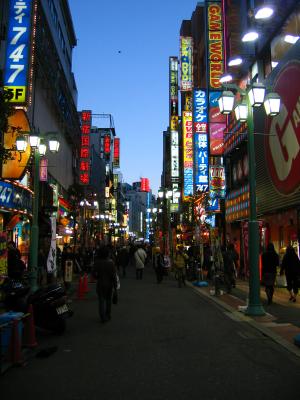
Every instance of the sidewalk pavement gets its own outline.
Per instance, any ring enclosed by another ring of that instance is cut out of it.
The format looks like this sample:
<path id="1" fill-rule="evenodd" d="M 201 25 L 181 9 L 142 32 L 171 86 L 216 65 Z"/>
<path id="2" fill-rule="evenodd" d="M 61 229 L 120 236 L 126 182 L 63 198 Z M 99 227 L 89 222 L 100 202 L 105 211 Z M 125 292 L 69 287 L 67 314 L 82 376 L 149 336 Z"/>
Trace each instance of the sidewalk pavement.
<path id="1" fill-rule="evenodd" d="M 261 289 L 261 296 L 262 304 L 266 313 L 264 316 L 246 316 L 243 310 L 247 304 L 248 288 L 248 281 L 238 281 L 231 294 L 224 293 L 221 295 L 214 296 L 214 286 L 210 285 L 207 287 L 198 287 L 189 282 L 188 285 L 201 295 L 214 302 L 226 310 L 230 312 L 230 318 L 248 323 L 252 326 L 257 329 L 277 343 L 286 348 L 287 350 L 300 357 L 300 348 L 294 344 L 294 337 L 300 333 L 300 295 L 298 298 L 298 303 L 289 303 L 289 294 L 286 288 L 276 288 L 274 293 L 272 305 L 268 305 L 263 286 Z"/>

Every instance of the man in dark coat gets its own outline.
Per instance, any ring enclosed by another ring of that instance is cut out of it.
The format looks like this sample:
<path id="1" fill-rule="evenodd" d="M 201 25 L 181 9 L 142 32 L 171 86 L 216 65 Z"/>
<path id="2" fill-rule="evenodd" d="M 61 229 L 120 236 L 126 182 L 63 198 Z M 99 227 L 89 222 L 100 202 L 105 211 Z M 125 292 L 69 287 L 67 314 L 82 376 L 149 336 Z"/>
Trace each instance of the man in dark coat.
<path id="1" fill-rule="evenodd" d="M 111 318 L 111 309 L 112 297 L 113 291 L 117 291 L 117 275 L 116 266 L 113 260 L 109 256 L 109 248 L 102 246 L 104 247 L 100 247 L 95 256 L 94 269 L 94 276 L 97 280 L 96 290 L 98 295 L 99 305 L 99 314 L 100 318 L 103 323 L 109 321 Z"/>
<path id="2" fill-rule="evenodd" d="M 231 293 L 232 288 L 235 287 L 235 268 L 234 263 L 233 254 L 231 250 L 231 246 L 229 245 L 227 249 L 225 245 L 223 246 L 222 247 L 223 267 L 224 273 L 224 278 L 226 289 L 227 289 L 227 293 Z"/>
<path id="3" fill-rule="evenodd" d="M 262 255 L 262 272 L 263 282 L 265 286 L 265 290 L 268 300 L 268 304 L 271 304 L 273 299 L 275 280 L 276 280 L 277 268 L 279 265 L 279 257 L 275 250 L 273 243 L 269 243 L 266 250 Z"/>
<path id="4" fill-rule="evenodd" d="M 300 262 L 294 248 L 290 244 L 286 249 L 282 262 L 281 266 L 280 275 L 281 275 L 285 272 L 287 284 L 287 288 L 290 294 L 289 301 L 296 302 L 296 298 L 298 293 L 299 288 L 300 270 Z"/>

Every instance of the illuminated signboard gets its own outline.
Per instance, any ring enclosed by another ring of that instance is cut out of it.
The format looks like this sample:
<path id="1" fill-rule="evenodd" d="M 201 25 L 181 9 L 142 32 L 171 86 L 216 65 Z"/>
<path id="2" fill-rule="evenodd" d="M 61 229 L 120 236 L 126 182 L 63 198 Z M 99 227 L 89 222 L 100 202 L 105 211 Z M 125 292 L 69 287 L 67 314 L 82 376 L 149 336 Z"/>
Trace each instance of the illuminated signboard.
<path id="1" fill-rule="evenodd" d="M 171 117 L 177 117 L 177 125 L 178 123 L 178 58 L 176 57 L 170 57 L 169 60 L 169 89 L 170 111 L 169 110 L 170 117 L 170 127 L 171 125 Z M 179 125 L 175 126 L 173 130 L 178 130 L 178 126 Z"/>
<path id="2" fill-rule="evenodd" d="M 193 140 L 192 117 L 192 113 L 185 111 L 183 113 L 183 175 L 184 179 L 183 188 L 183 194 L 184 198 L 193 195 Z"/>
<path id="3" fill-rule="evenodd" d="M 180 87 L 181 91 L 191 91 L 192 89 L 192 67 L 193 63 L 192 56 L 192 51 L 193 41 L 191 37 L 180 37 L 180 43 L 181 77 L 181 83 Z"/>
<path id="4" fill-rule="evenodd" d="M 207 95 L 205 90 L 197 89 L 195 89 L 193 95 L 193 114 L 194 128 L 194 132 L 204 133 L 208 133 L 208 114 Z"/>
<path id="5" fill-rule="evenodd" d="M 178 131 L 171 131 L 171 178 L 179 178 L 179 136 Z"/>
<path id="6" fill-rule="evenodd" d="M 31 155 L 31 147 L 28 145 L 25 151 L 21 154 L 16 150 L 12 150 L 11 153 L 12 158 L 7 160 L 2 163 L 2 168 L 1 179 L 22 179 L 27 167 L 27 163 L 29 162 Z M 4 149 L 15 149 L 16 144 L 16 140 L 18 136 L 18 130 L 14 128 L 18 127 L 20 131 L 27 132 L 31 130 L 29 122 L 27 115 L 23 109 L 17 109 L 12 115 L 8 117 L 8 130 L 4 133 L 3 138 Z"/>
<path id="7" fill-rule="evenodd" d="M 186 94 L 185 92 L 184 101 L 184 110 L 187 111 L 192 111 L 193 105 L 193 103 L 192 92 L 187 92 Z"/>
<path id="8" fill-rule="evenodd" d="M 209 166 L 208 143 L 208 135 L 205 133 L 200 133 L 194 132 L 195 150 L 195 188 L 196 192 L 207 192 L 209 188 Z"/>
<path id="9" fill-rule="evenodd" d="M 84 185 L 88 185 L 90 181 L 90 142 L 91 120 L 91 110 L 85 110 L 80 113 L 81 123 L 81 144 L 80 151 L 79 174 L 79 180 L 80 184 Z"/>
<path id="10" fill-rule="evenodd" d="M 210 197 L 212 198 L 217 197 L 221 198 L 225 198 L 225 191 L 226 187 L 225 180 L 225 170 L 224 166 L 210 165 L 209 170 L 209 181 Z"/>
<path id="11" fill-rule="evenodd" d="M 120 166 L 120 139 L 118 138 L 114 138 L 113 156 L 113 164 L 115 168 L 121 167 Z"/>
<path id="12" fill-rule="evenodd" d="M 220 92 L 210 92 L 209 97 L 209 109 L 210 133 L 209 131 L 210 137 L 210 155 L 212 156 L 223 155 L 224 149 L 224 131 L 226 128 L 226 116 L 220 113 L 218 105 L 218 100 L 220 96 Z"/>
<path id="13" fill-rule="evenodd" d="M 4 72 L 4 88 L 13 94 L 10 102 L 21 104 L 26 103 L 28 91 L 28 73 L 30 61 L 31 39 L 31 17 L 33 0 L 24 0 L 20 1 L 16 0 L 10 0 L 9 7 L 9 17 L 6 53 Z"/>
<path id="14" fill-rule="evenodd" d="M 219 81 L 220 77 L 224 72 L 224 62 L 223 35 L 223 24 L 222 5 L 222 1 L 214 1 L 208 3 L 207 11 L 208 29 L 208 59 L 209 81 L 209 86 L 211 90 L 221 89 L 222 85 Z"/>
<path id="15" fill-rule="evenodd" d="M 148 192 L 150 191 L 149 180 L 148 178 L 141 178 L 141 191 L 144 192 Z"/>
<path id="16" fill-rule="evenodd" d="M 104 154 L 108 156 L 110 154 L 111 146 L 110 148 L 111 144 L 111 141 L 110 134 L 105 134 L 104 137 L 103 142 Z"/>

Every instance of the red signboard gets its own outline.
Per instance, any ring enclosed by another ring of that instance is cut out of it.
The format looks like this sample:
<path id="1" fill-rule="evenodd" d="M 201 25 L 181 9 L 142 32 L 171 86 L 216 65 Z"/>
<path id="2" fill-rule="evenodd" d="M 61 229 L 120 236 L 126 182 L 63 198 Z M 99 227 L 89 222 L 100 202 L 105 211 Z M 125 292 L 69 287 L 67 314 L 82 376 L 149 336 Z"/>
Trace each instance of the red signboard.
<path id="1" fill-rule="evenodd" d="M 149 192 L 150 190 L 149 183 L 149 179 L 147 178 L 141 178 L 141 191 L 145 192 Z"/>
<path id="2" fill-rule="evenodd" d="M 80 153 L 79 174 L 79 178 L 80 184 L 84 185 L 88 185 L 90 180 L 90 142 L 91 120 L 91 110 L 85 110 L 81 112 L 81 144 Z"/>
<path id="3" fill-rule="evenodd" d="M 111 139 L 109 134 L 105 134 L 104 137 L 103 148 L 104 146 L 104 153 L 107 155 L 111 154 L 110 153 L 110 151 Z"/>
<path id="4" fill-rule="evenodd" d="M 268 135 L 265 140 L 265 146 L 269 172 L 270 176 L 275 187 L 278 192 L 284 195 L 289 195 L 299 190 L 300 180 L 300 131 L 299 116 L 300 102 L 299 98 L 300 88 L 299 80 L 300 72 L 300 65 L 298 61 L 292 61 L 279 74 L 274 83 L 273 88 L 280 96 L 282 105 L 280 114 L 276 117 L 269 118 L 267 126 L 267 131 Z"/>
<path id="5" fill-rule="evenodd" d="M 119 167 L 120 165 L 120 140 L 119 138 L 115 138 L 114 141 L 113 160 L 114 167 Z"/>

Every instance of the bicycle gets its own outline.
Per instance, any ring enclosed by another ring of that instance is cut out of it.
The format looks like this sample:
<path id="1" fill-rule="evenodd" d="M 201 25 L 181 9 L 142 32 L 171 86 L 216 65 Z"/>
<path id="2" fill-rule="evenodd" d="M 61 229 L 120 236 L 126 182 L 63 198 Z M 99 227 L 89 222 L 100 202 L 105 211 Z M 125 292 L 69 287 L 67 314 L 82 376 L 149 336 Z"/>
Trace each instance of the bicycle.
<path id="1" fill-rule="evenodd" d="M 185 272 L 183 268 L 175 268 L 174 275 L 175 281 L 176 279 L 178 283 L 178 287 L 181 287 L 183 283 L 184 287 L 185 285 Z"/>

